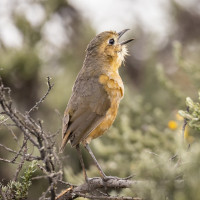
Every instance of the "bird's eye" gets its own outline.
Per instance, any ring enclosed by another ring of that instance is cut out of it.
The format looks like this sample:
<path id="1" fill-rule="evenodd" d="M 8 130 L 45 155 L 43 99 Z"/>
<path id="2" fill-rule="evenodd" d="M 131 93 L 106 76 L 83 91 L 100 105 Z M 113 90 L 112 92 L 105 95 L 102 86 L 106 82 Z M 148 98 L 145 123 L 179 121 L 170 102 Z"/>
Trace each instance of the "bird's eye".
<path id="1" fill-rule="evenodd" d="M 113 38 L 109 40 L 109 44 L 113 45 L 115 42 L 115 40 Z"/>

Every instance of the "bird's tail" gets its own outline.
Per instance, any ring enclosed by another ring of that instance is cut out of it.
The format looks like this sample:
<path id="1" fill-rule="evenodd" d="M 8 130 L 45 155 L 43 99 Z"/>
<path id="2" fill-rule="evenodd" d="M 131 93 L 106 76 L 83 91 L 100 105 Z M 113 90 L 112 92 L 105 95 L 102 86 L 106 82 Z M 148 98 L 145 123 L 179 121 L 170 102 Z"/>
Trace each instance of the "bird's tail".
<path id="1" fill-rule="evenodd" d="M 59 151 L 59 153 L 63 153 L 66 143 L 65 141 L 65 143 L 62 141 Z"/>
<path id="2" fill-rule="evenodd" d="M 62 153 L 63 152 L 66 145 L 69 139 L 70 131 L 67 131 L 64 135 L 63 139 L 62 140 L 62 141 L 59 152 Z"/>

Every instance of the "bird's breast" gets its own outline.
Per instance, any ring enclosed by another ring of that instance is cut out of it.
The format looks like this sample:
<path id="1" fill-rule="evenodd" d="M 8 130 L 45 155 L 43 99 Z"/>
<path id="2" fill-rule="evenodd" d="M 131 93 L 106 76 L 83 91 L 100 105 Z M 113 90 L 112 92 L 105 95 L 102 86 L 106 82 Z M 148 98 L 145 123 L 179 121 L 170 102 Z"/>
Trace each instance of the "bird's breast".
<path id="1" fill-rule="evenodd" d="M 124 94 L 124 88 L 123 83 L 121 79 L 121 78 L 118 73 L 114 74 L 110 74 L 106 75 L 104 74 L 100 75 L 99 80 L 99 81 L 103 86 L 108 95 L 109 98 L 111 102 L 111 104 L 110 108 L 107 113 L 107 118 L 113 118 L 115 119 L 117 112 L 120 101 L 122 98 Z"/>
<path id="2" fill-rule="evenodd" d="M 99 83 L 102 84 L 108 95 L 110 99 L 121 100 L 122 96 L 123 98 L 124 92 L 124 88 L 123 83 L 121 79 L 121 78 L 118 73 L 111 73 L 109 74 L 109 73 L 105 75 L 105 74 L 100 75 L 99 79 Z"/>
<path id="3" fill-rule="evenodd" d="M 123 82 L 118 74 L 109 76 L 110 75 L 106 75 L 102 74 L 99 78 L 99 83 L 103 85 L 105 90 L 107 93 L 109 97 L 111 103 L 109 108 L 104 119 L 89 135 L 86 139 L 87 142 L 89 143 L 91 140 L 100 136 L 112 125 L 116 117 L 120 101 L 122 99 L 124 92 Z"/>

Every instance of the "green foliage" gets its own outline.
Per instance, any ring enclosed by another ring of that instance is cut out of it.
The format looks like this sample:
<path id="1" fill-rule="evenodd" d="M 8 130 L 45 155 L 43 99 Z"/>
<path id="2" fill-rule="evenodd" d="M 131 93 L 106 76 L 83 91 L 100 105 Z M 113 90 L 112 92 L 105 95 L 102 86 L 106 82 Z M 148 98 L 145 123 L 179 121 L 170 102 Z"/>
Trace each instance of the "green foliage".
<path id="1" fill-rule="evenodd" d="M 183 98 L 183 94 L 176 86 L 173 82 L 169 80 L 170 79 L 166 77 L 164 69 L 162 65 L 160 64 L 159 64 L 155 67 L 157 67 L 156 71 L 157 73 L 157 77 L 159 81 L 159 82 L 163 87 L 163 89 L 166 89 L 170 94 L 172 96 L 178 100 L 181 101 Z"/>
<path id="2" fill-rule="evenodd" d="M 196 129 L 196 130 L 200 131 L 200 103 L 198 102 L 193 102 L 193 100 L 189 97 L 187 97 L 186 100 L 186 104 L 188 107 L 188 111 L 184 111 L 180 110 L 179 113 L 182 116 L 187 120 L 188 125 L 192 128 Z M 199 94 L 199 102 L 200 100 L 200 92 Z"/>
<path id="3" fill-rule="evenodd" d="M 31 178 L 32 178 L 35 171 L 36 171 L 37 161 L 33 161 L 24 172 L 24 174 L 20 177 L 20 181 L 10 181 L 6 186 L 0 185 L 1 188 L 0 188 L 2 192 L 6 198 L 7 199 L 11 199 L 20 200 L 27 199 L 28 195 L 28 191 L 32 183 Z M 3 199 L 1 195 L 0 194 L 0 199 Z"/>
<path id="4" fill-rule="evenodd" d="M 191 46 L 196 50 L 194 51 L 193 51 L 191 55 L 184 56 L 183 48 L 181 43 L 177 41 L 176 40 L 173 44 L 174 48 L 174 57 L 177 64 L 180 68 L 186 72 L 192 82 L 193 83 L 198 87 L 200 87 L 200 83 L 199 82 L 200 78 L 199 61 L 199 49 L 198 44 L 195 44 Z M 191 59 L 186 59 L 189 57 Z"/>
<path id="5" fill-rule="evenodd" d="M 0 116 L 0 121 L 1 123 L 4 119 L 5 121 L 5 116 L 1 115 Z"/>
<path id="6" fill-rule="evenodd" d="M 137 185 L 133 186 L 132 190 L 136 195 L 149 200 L 164 200 L 168 199 L 171 200 L 175 199 L 176 200 L 199 199 L 200 191 L 199 193 L 200 175 L 199 165 L 200 159 L 200 149 L 198 144 L 196 144 L 191 147 L 190 152 L 185 151 L 185 149 L 179 146 L 179 150 L 178 155 L 172 157 L 167 153 L 157 155 L 153 154 L 148 154 L 150 155 L 143 154 L 141 158 L 142 160 L 142 165 L 139 167 L 137 172 L 141 182 Z"/>

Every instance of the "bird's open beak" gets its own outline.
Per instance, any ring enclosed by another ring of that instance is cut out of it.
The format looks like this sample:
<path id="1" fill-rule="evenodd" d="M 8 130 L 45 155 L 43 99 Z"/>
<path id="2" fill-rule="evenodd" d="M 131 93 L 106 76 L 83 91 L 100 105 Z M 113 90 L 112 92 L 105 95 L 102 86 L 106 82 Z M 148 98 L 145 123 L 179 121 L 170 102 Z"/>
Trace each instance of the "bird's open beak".
<path id="1" fill-rule="evenodd" d="M 122 31 L 118 33 L 118 39 L 126 32 L 131 29 L 125 29 L 123 30 Z M 127 40 L 120 43 L 120 45 L 123 45 L 128 43 L 134 40 L 133 38 L 128 40 Z"/>

